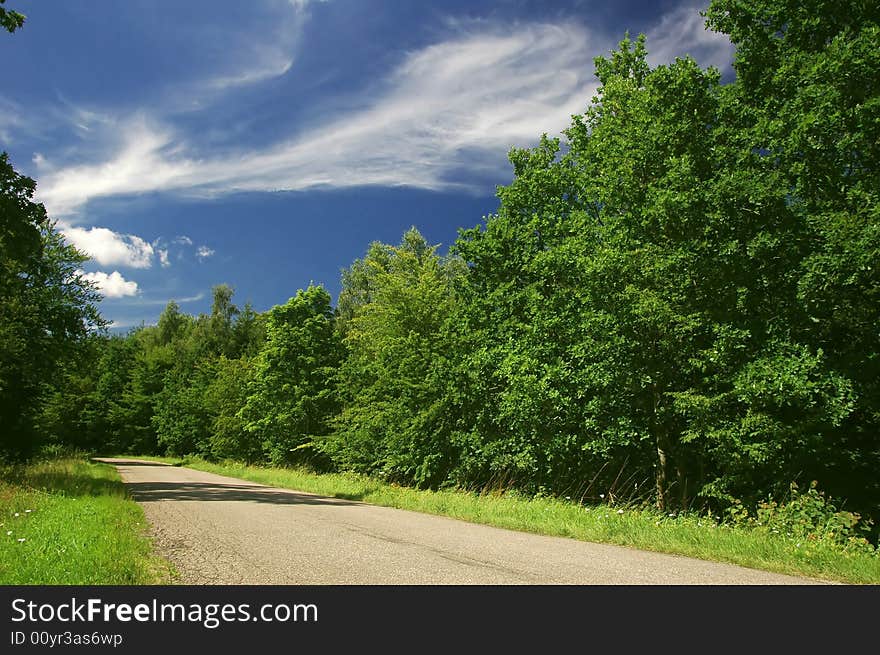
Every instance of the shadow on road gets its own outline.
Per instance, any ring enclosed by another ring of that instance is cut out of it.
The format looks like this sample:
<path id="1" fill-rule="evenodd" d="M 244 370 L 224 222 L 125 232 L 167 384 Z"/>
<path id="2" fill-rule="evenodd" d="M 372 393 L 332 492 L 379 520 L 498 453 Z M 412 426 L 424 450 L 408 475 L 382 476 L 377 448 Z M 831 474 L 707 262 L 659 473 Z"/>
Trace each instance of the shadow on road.
<path id="1" fill-rule="evenodd" d="M 347 505 L 359 504 L 348 500 L 309 495 L 292 491 L 259 486 L 209 483 L 180 483 L 136 482 L 126 484 L 126 488 L 136 501 L 177 500 L 212 501 L 242 501 L 275 504 Z"/>
<path id="2" fill-rule="evenodd" d="M 92 457 L 91 462 L 100 463 L 118 466 L 159 466 L 164 467 L 175 466 L 164 462 L 130 459 Z"/>

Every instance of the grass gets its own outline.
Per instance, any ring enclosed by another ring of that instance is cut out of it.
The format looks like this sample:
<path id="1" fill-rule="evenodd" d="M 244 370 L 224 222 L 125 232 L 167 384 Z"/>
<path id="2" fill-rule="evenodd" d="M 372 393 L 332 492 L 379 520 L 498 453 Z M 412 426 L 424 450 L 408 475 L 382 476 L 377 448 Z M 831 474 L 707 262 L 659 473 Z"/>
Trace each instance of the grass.
<path id="1" fill-rule="evenodd" d="M 0 466 L 0 585 L 128 585 L 170 582 L 174 575 L 170 565 L 152 554 L 150 542 L 145 533 L 147 525 L 142 509 L 128 497 L 116 470 L 111 466 L 91 463 L 75 456 L 11 466 Z"/>
<path id="2" fill-rule="evenodd" d="M 585 506 L 561 499 L 524 497 L 514 493 L 477 494 L 460 491 L 424 491 L 389 484 L 370 478 L 348 474 L 316 474 L 305 470 L 256 467 L 233 462 L 213 463 L 197 459 L 147 458 L 274 486 L 295 489 L 333 497 L 440 515 L 504 528 L 687 556 L 791 575 L 858 584 L 880 584 L 880 552 L 845 547 L 822 540 L 798 539 L 769 529 L 759 529 L 720 524 L 712 518 L 689 514 L 670 516 L 651 509 L 605 505 Z"/>

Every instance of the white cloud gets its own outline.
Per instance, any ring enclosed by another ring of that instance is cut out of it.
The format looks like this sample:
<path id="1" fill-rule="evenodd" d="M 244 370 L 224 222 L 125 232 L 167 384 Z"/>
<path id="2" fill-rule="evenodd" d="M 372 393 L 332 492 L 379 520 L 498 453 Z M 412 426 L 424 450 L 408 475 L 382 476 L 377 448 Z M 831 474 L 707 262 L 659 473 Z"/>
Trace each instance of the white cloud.
<path id="1" fill-rule="evenodd" d="M 61 230 L 67 241 L 97 261 L 101 265 L 117 265 L 135 268 L 147 268 L 151 267 L 154 250 L 152 245 L 140 237 L 120 234 L 106 228 L 85 228 L 69 226 L 63 226 Z"/>
<path id="2" fill-rule="evenodd" d="M 699 13 L 703 6 L 686 2 L 663 16 L 658 24 L 647 32 L 648 61 L 653 66 L 670 63 L 677 57 L 691 55 L 702 67 L 713 66 L 724 72 L 732 70 L 732 63 L 734 48 L 727 35 L 705 30 L 705 20 Z"/>
<path id="3" fill-rule="evenodd" d="M 186 297 L 175 298 L 176 302 L 181 304 L 186 303 L 200 301 L 205 297 L 205 293 L 202 292 L 195 295 Z"/>
<path id="4" fill-rule="evenodd" d="M 456 30 L 456 37 L 407 54 L 399 65 L 359 99 L 359 109 L 331 116 L 298 135 L 283 138 L 259 150 L 227 149 L 215 155 L 171 125 L 142 113 L 92 125 L 101 128 L 96 143 L 112 134 L 116 142 L 99 157 L 56 167 L 43 158 L 38 195 L 53 217 L 72 215 L 94 198 L 167 191 L 198 197 L 214 197 L 241 191 L 286 191 L 364 186 L 409 186 L 434 190 L 476 183 L 480 175 L 507 172 L 506 151 L 512 146 L 533 145 L 543 131 L 555 135 L 568 126 L 571 114 L 584 112 L 596 88 L 592 59 L 615 42 L 573 24 L 527 24 L 503 29 L 485 22 L 469 23 L 450 21 L 447 27 Z M 669 62 L 679 55 L 692 54 L 700 64 L 729 69 L 733 49 L 726 36 L 706 31 L 698 9 L 687 1 L 665 15 L 648 33 L 649 60 L 654 64 Z M 250 57 L 260 65 L 218 79 L 256 79 L 285 72 L 292 61 L 279 40 L 268 45 L 263 53 Z M 297 33 L 307 2 L 293 2 L 299 17 L 286 32 Z"/>
<path id="5" fill-rule="evenodd" d="M 39 200 L 45 204 L 50 215 L 57 217 L 68 215 L 92 198 L 155 190 L 174 185 L 176 175 L 181 172 L 180 166 L 168 167 L 163 160 L 170 154 L 163 151 L 172 141 L 170 132 L 157 130 L 149 124 L 143 116 L 137 116 L 119 125 L 114 125 L 114 130 L 121 130 L 124 134 L 122 145 L 115 155 L 102 163 L 68 167 L 56 170 L 44 159 L 44 172 L 38 192 Z M 191 161 L 184 166 L 194 166 Z M 151 172 L 153 164 L 157 168 Z"/>
<path id="6" fill-rule="evenodd" d="M 316 0 L 295 0 L 288 3 L 276 2 L 253 8 L 248 21 L 234 30 L 223 28 L 224 47 L 218 51 L 213 45 L 217 28 L 210 20 L 197 26 L 181 25 L 190 43 L 206 43 L 206 47 L 200 50 L 200 61 L 215 61 L 218 70 L 196 80 L 190 79 L 182 84 L 172 85 L 165 100 L 181 111 L 197 110 L 215 102 L 227 92 L 284 76 L 292 67 L 302 39 L 303 29 L 309 18 L 308 6 Z"/>
<path id="7" fill-rule="evenodd" d="M 65 97 L 61 96 L 59 99 L 61 104 L 59 111 L 59 117 L 65 119 L 79 131 L 89 133 L 108 125 L 112 123 L 112 116 L 104 112 L 95 111 L 75 104 Z M 86 138 L 88 135 L 79 134 Z"/>
<path id="8" fill-rule="evenodd" d="M 455 174 L 463 171 L 497 171 L 506 169 L 505 153 L 511 145 L 532 145 L 542 132 L 557 133 L 569 124 L 571 114 L 584 111 L 595 89 L 591 60 L 597 48 L 592 35 L 577 26 L 544 24 L 519 27 L 511 31 L 494 30 L 465 34 L 409 54 L 378 88 L 366 108 L 311 128 L 306 137 L 293 138 L 259 151 L 228 152 L 214 159 L 186 154 L 194 149 L 171 129 L 141 115 L 120 122 L 113 130 L 123 138 L 103 161 L 47 170 L 43 175 L 39 195 L 53 216 L 72 214 L 93 198 L 160 191 L 212 196 L 238 191 L 304 190 L 319 187 L 339 188 L 370 185 L 407 186 L 435 189 L 456 185 Z"/>
<path id="9" fill-rule="evenodd" d="M 43 117 L 30 106 L 25 106 L 0 95 L 0 141 L 4 149 L 9 145 L 26 142 L 34 138 L 39 139 L 46 137 L 47 127 L 46 122 Z"/>
<path id="10" fill-rule="evenodd" d="M 199 301 L 205 298 L 205 292 L 201 292 L 191 296 L 167 298 L 147 298 L 139 297 L 130 303 L 133 306 L 166 306 L 171 298 L 172 299 L 179 304 L 195 302 Z"/>
<path id="11" fill-rule="evenodd" d="M 189 245 L 189 246 L 193 245 L 193 241 L 190 237 L 184 235 L 176 236 L 172 243 L 182 245 Z"/>
<path id="12" fill-rule="evenodd" d="M 328 2 L 328 0 L 288 0 L 289 4 L 293 6 L 299 14 L 303 14 L 307 10 L 310 5 L 321 4 Z"/>
<path id="13" fill-rule="evenodd" d="M 138 284 L 133 281 L 126 280 L 117 270 L 109 274 L 101 271 L 96 272 L 84 273 L 80 272 L 84 279 L 95 283 L 99 291 L 107 298 L 118 298 L 137 295 L 138 291 Z"/>
<path id="14" fill-rule="evenodd" d="M 215 254 L 215 250 L 203 245 L 197 249 L 196 255 L 199 261 L 203 261 L 208 258 Z"/>
<path id="15" fill-rule="evenodd" d="M 14 141 L 13 135 L 17 133 L 25 123 L 22 112 L 16 104 L 0 96 L 0 141 L 6 144 L 10 143 Z"/>
<path id="16" fill-rule="evenodd" d="M 293 59 L 278 51 L 274 51 L 263 55 L 264 59 L 258 62 L 252 67 L 238 71 L 232 74 L 222 75 L 208 80 L 205 85 L 209 90 L 225 91 L 235 87 L 253 84 L 284 75 L 293 66 Z"/>
<path id="17" fill-rule="evenodd" d="M 164 268 L 170 267 L 169 253 L 167 249 L 160 249 L 157 251 L 161 266 Z"/>

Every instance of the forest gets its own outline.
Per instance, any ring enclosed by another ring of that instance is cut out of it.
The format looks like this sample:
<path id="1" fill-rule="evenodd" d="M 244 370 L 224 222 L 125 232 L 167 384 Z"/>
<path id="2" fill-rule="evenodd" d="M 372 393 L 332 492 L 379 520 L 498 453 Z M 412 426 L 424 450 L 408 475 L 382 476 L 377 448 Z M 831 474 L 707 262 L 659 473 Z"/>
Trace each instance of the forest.
<path id="1" fill-rule="evenodd" d="M 446 254 L 412 227 L 397 244 L 373 243 L 342 272 L 338 301 L 320 286 L 310 286 L 264 312 L 236 304 L 232 281 L 214 286 L 211 313 L 192 316 L 170 301 L 156 324 L 111 336 L 99 312 L 100 294 L 77 270 L 86 257 L 64 242 L 42 205 L 34 201 L 35 181 L 16 173 L 5 154 L 0 159 L 0 451 L 6 459 L 26 458 L 46 446 L 74 447 L 96 453 L 168 454 L 355 472 L 418 488 L 508 489 L 587 502 L 609 497 L 670 510 L 753 511 L 757 504 L 813 485 L 867 522 L 880 520 L 880 79 L 880 4 L 859 0 L 714 0 L 704 14 L 710 29 L 727 34 L 736 47 L 732 81 L 686 57 L 651 68 L 645 37 L 624 38 L 615 51 L 594 61 L 600 88 L 560 138 L 542 137 L 535 148 L 510 150 L 512 180 L 497 190 L 498 211 L 460 233 Z M 21 26 L 3 10 L 0 19 L 9 32 Z"/>

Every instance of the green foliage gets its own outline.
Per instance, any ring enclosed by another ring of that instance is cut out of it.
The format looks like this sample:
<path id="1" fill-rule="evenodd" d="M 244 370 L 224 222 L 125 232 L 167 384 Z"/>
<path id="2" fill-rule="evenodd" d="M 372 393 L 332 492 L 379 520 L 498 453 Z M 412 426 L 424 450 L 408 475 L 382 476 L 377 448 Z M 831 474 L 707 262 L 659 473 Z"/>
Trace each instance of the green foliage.
<path id="1" fill-rule="evenodd" d="M 818 478 L 835 496 L 873 500 L 864 509 L 877 512 L 880 492 L 875 463 L 880 460 L 880 360 L 876 327 L 880 317 L 880 203 L 880 81 L 876 73 L 880 65 L 880 8 L 874 3 L 855 0 L 800 3 L 789 0 L 714 1 L 707 11 L 709 25 L 730 35 L 737 49 L 735 64 L 739 82 L 730 88 L 740 119 L 740 142 L 761 155 L 752 159 L 753 168 L 777 187 L 776 195 L 786 199 L 786 210 L 800 228 L 798 255 L 784 271 L 793 287 L 780 318 L 793 338 L 822 354 L 827 366 L 851 386 L 852 410 L 821 437 L 822 447 L 806 449 L 801 465 L 807 479 Z"/>
<path id="2" fill-rule="evenodd" d="M 822 476 L 836 493 L 864 502 L 878 497 L 867 467 L 877 461 L 875 371 L 878 350 L 876 326 L 876 210 L 875 122 L 835 123 L 826 146 L 839 148 L 841 129 L 858 145 L 807 159 L 804 140 L 792 141 L 803 121 L 823 122 L 831 69 L 851 66 L 870 97 L 878 80 L 861 77 L 874 29 L 868 21 L 857 29 L 840 27 L 840 51 L 771 46 L 775 64 L 790 69 L 771 94 L 764 74 L 723 86 L 716 71 L 701 69 L 689 58 L 651 69 L 646 62 L 645 39 L 624 40 L 610 58 L 595 61 L 601 86 L 584 116 L 575 116 L 565 146 L 546 138 L 533 150 L 511 152 L 515 181 L 499 190 L 500 208 L 482 229 L 463 231 L 456 248 L 471 265 L 466 295 L 473 349 L 468 361 L 488 406 L 473 417 L 472 445 L 480 478 L 499 476 L 526 488 L 578 494 L 587 484 L 606 488 L 622 472 L 637 482 L 654 477 L 658 505 L 687 507 L 697 499 L 722 504 L 732 496 L 784 493 L 784 484 L 803 475 Z M 746 50 L 765 46 L 753 30 L 776 39 L 765 14 L 745 16 L 751 8 L 785 3 L 719 3 L 709 10 L 719 26 L 738 25 L 734 40 Z M 833 203 L 833 195 L 815 193 L 828 185 L 832 171 L 841 185 L 861 194 L 857 203 Z M 866 118 L 863 90 L 834 100 Z M 811 19 L 799 27 L 786 6 L 787 29 L 826 30 Z M 759 59 L 738 50 L 738 72 Z M 855 462 L 860 473 L 848 483 L 840 473 Z M 816 87 L 805 93 L 800 77 L 808 72 Z M 843 224 L 828 221 L 831 204 Z M 835 327 L 819 311 L 835 313 Z M 788 105 L 771 104 L 790 93 Z M 826 296 L 807 301 L 820 288 Z"/>
<path id="3" fill-rule="evenodd" d="M 253 363 L 246 358 L 230 359 L 222 356 L 213 363 L 211 379 L 204 391 L 203 402 L 209 418 L 207 447 L 202 449 L 210 458 L 225 459 L 230 458 L 248 462 L 260 461 L 263 455 L 260 435 L 248 430 L 239 410 L 245 406 L 247 399 L 247 390 L 253 379 Z"/>
<path id="4" fill-rule="evenodd" d="M 18 12 L 0 7 L 0 27 L 1 27 L 11 33 L 23 26 L 26 17 Z M 5 4 L 5 0 L 0 0 L 0 5 Z"/>
<path id="5" fill-rule="evenodd" d="M 459 259 L 442 259 L 414 227 L 405 233 L 399 247 L 373 243 L 364 259 L 356 262 L 343 276 L 344 322 L 344 342 L 347 354 L 339 375 L 344 404 L 333 437 L 322 442 L 322 449 L 342 467 L 419 485 L 437 485 L 447 479 L 454 457 L 450 434 L 455 416 L 451 411 L 448 395 L 455 392 L 447 358 L 455 354 L 449 331 L 455 312 L 454 280 L 465 271 Z"/>
<path id="6" fill-rule="evenodd" d="M 169 371 L 163 379 L 162 385 L 155 395 L 155 410 L 152 414 L 151 421 L 156 430 L 158 445 L 169 455 L 178 456 L 207 450 L 210 424 L 203 397 L 211 378 L 210 366 L 199 366 L 193 371 L 176 368 Z"/>
<path id="7" fill-rule="evenodd" d="M 0 455 L 23 456 L 36 448 L 38 438 L 33 427 L 44 387 L 59 373 L 64 364 L 91 334 L 105 325 L 95 306 L 100 297 L 92 284 L 84 279 L 78 267 L 87 258 L 66 243 L 49 220 L 43 206 L 32 200 L 36 185 L 34 181 L 17 173 L 9 162 L 6 153 L 0 155 L 0 304 L 0 423 L 3 427 L 0 443 Z"/>
<path id="8" fill-rule="evenodd" d="M 627 39 L 609 60 L 597 59 L 597 73 L 603 86 L 585 116 L 574 118 L 564 156 L 557 141 L 545 139 L 534 151 L 513 151 L 514 183 L 498 192 L 502 205 L 483 230 L 464 231 L 456 247 L 473 266 L 471 272 L 473 321 L 484 333 L 475 363 L 497 410 L 479 432 L 492 439 L 487 449 L 495 459 L 490 468 L 507 467 L 507 475 L 525 485 L 578 492 L 605 460 L 615 462 L 607 471 L 613 475 L 626 461 L 637 479 L 656 475 L 660 504 L 667 505 L 671 475 L 677 475 L 680 496 L 687 497 L 687 457 L 679 443 L 682 420 L 675 398 L 716 395 L 714 373 L 730 363 L 708 359 L 726 355 L 713 341 L 732 334 L 713 305 L 720 298 L 712 283 L 731 284 L 732 280 L 706 279 L 705 272 L 717 266 L 717 253 L 705 243 L 710 219 L 705 190 L 711 173 L 712 125 L 718 123 L 718 76 L 685 59 L 650 71 L 642 38 L 633 43 Z"/>
<path id="9" fill-rule="evenodd" d="M 78 348 L 73 357 L 68 358 L 53 379 L 53 384 L 46 386 L 42 397 L 42 407 L 35 417 L 35 432 L 41 435 L 45 441 L 40 450 L 42 454 L 47 448 L 58 449 L 71 448 L 87 451 L 101 447 L 105 437 L 104 428 L 106 421 L 97 409 L 97 371 L 106 343 L 106 336 L 93 335 Z"/>
<path id="10" fill-rule="evenodd" d="M 858 513 L 839 510 L 835 503 L 817 488 L 817 481 L 812 481 L 807 489 L 801 491 L 795 483 L 791 483 L 789 497 L 783 501 L 768 499 L 758 503 L 755 513 L 751 513 L 739 502 L 733 503 L 727 513 L 733 524 L 772 534 L 796 543 L 796 547 L 807 549 L 821 543 L 825 543 L 844 552 L 857 552 L 869 555 L 877 555 L 878 551 L 869 540 L 872 521 L 863 519 Z"/>
<path id="11" fill-rule="evenodd" d="M 301 290 L 285 304 L 273 307 L 266 316 L 266 339 L 254 362 L 254 375 L 248 386 L 248 399 L 240 413 L 246 431 L 260 437 L 264 454 L 271 462 L 280 463 L 307 460 L 314 456 L 313 441 L 329 432 L 329 422 L 338 409 L 334 377 L 342 355 L 338 337 L 335 331 L 329 295 L 321 286 L 310 286 L 306 291 Z"/>

